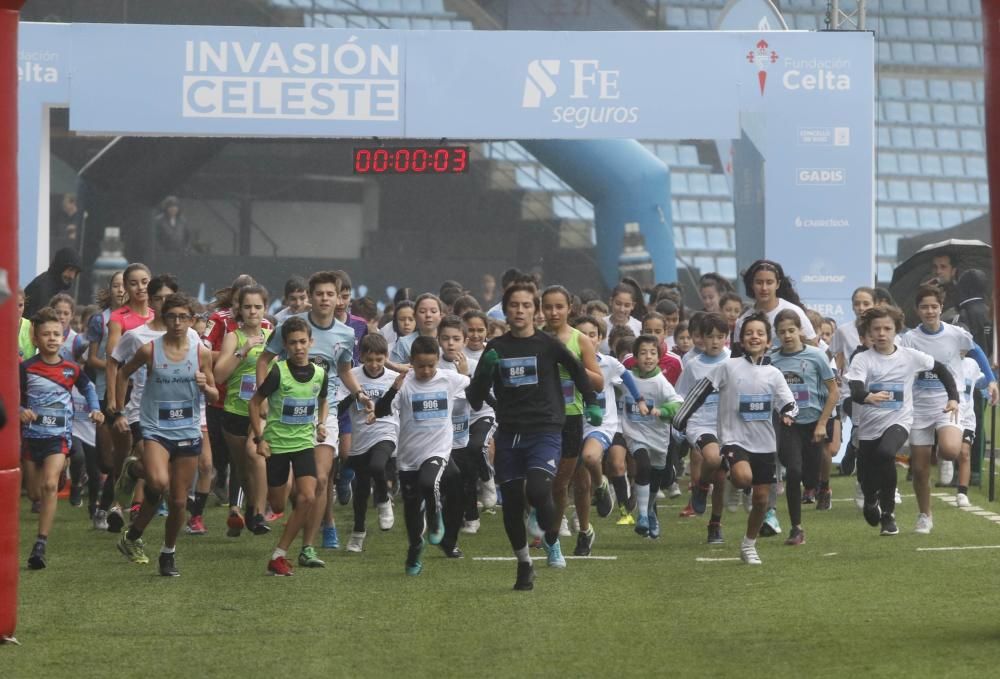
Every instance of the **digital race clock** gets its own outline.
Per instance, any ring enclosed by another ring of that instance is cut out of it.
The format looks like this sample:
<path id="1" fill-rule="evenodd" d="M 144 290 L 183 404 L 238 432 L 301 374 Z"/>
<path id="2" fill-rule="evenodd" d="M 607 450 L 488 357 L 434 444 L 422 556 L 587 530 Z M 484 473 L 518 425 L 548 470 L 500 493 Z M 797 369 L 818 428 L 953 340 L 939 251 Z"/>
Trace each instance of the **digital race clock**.
<path id="1" fill-rule="evenodd" d="M 467 172 L 469 165 L 469 146 L 419 146 L 415 147 L 354 147 L 353 170 L 355 174 L 383 175 L 388 174 L 458 174 Z"/>

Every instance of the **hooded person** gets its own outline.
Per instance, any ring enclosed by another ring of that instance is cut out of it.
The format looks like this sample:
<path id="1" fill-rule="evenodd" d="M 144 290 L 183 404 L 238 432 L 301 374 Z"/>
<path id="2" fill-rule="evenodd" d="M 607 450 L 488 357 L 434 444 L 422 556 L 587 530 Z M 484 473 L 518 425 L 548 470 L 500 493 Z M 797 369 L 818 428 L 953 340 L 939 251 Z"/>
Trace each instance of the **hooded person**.
<path id="1" fill-rule="evenodd" d="M 993 326 L 989 305 L 986 299 L 991 284 L 987 273 L 977 269 L 970 269 L 962 273 L 955 286 L 955 293 L 957 305 L 957 313 L 953 319 L 953 323 L 963 326 L 971 333 L 976 343 L 983 349 L 992 364 L 993 358 Z"/>
<path id="2" fill-rule="evenodd" d="M 50 267 L 30 282 L 25 289 L 25 304 L 23 314 L 24 318 L 30 318 L 40 309 L 46 306 L 54 295 L 69 290 L 81 271 L 81 261 L 80 256 L 74 248 L 66 247 L 58 250 L 53 257 Z"/>

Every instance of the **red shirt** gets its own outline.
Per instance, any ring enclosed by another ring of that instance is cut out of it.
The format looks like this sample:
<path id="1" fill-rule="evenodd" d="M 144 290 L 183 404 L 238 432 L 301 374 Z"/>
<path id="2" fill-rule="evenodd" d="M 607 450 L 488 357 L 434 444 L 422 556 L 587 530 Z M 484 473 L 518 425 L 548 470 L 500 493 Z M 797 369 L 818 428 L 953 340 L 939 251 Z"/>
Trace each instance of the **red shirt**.
<path id="1" fill-rule="evenodd" d="M 114 322 L 120 325 L 122 334 L 146 323 L 154 318 L 154 312 L 150 307 L 146 316 L 141 316 L 135 312 L 128 306 L 123 306 L 111 312 L 108 323 Z"/>
<path id="2" fill-rule="evenodd" d="M 675 385 L 681 374 L 682 370 L 682 361 L 677 355 L 667 350 L 664 345 L 664 352 L 661 356 L 659 363 L 660 370 L 671 385 Z M 635 357 L 630 353 L 625 356 L 621 363 L 630 371 L 635 365 Z"/>

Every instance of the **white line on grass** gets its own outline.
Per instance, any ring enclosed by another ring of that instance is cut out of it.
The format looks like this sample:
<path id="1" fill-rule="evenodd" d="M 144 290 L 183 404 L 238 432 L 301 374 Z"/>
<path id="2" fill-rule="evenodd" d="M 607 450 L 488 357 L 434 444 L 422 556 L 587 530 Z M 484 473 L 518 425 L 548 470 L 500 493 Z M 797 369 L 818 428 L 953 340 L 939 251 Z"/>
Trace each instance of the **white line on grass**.
<path id="1" fill-rule="evenodd" d="M 696 562 L 718 562 L 739 561 L 741 557 L 696 557 Z"/>
<path id="2" fill-rule="evenodd" d="M 830 557 L 835 556 L 838 554 L 836 553 L 827 553 L 822 555 L 825 557 Z"/>
<path id="3" fill-rule="evenodd" d="M 585 560 L 608 561 L 618 560 L 618 556 L 565 556 L 565 560 Z M 513 556 L 490 556 L 486 557 L 473 557 L 472 561 L 513 561 L 517 558 Z M 548 557 L 543 556 L 533 556 L 531 560 L 543 560 Z"/>
<path id="4" fill-rule="evenodd" d="M 921 552 L 950 551 L 976 550 L 991 549 L 1000 549 L 1000 545 L 980 545 L 976 546 L 963 546 L 941 547 L 929 547 L 917 548 L 916 551 Z"/>

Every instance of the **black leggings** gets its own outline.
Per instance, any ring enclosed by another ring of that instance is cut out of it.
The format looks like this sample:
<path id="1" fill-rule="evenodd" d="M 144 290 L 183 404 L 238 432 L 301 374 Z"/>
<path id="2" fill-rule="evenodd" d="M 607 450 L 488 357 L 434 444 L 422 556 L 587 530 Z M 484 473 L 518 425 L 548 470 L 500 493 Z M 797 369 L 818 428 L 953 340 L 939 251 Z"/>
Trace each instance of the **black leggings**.
<path id="1" fill-rule="evenodd" d="M 475 454 L 479 477 L 482 482 L 489 481 L 493 476 L 493 470 L 489 460 L 489 445 L 496 431 L 496 424 L 493 417 L 485 417 L 477 420 L 470 425 L 469 432 L 470 436 L 467 448 Z"/>
<path id="2" fill-rule="evenodd" d="M 206 426 L 211 450 L 213 465 L 216 471 L 216 487 L 220 488 L 225 486 L 229 461 L 229 452 L 223 429 L 224 409 L 219 407 L 205 406 Z M 229 491 L 230 506 L 238 506 L 238 494 L 240 490 L 240 483 L 231 484 Z"/>
<path id="3" fill-rule="evenodd" d="M 782 423 L 778 429 L 778 457 L 785 470 L 786 479 L 785 490 L 790 520 L 793 526 L 799 526 L 801 522 L 801 501 L 803 480 L 807 488 L 815 488 L 818 483 L 819 464 L 822 444 L 813 441 L 813 433 L 815 429 L 815 423 L 797 423 L 787 426 Z"/>
<path id="4" fill-rule="evenodd" d="M 556 521 L 556 511 L 552 496 L 552 485 L 553 475 L 540 469 L 529 468 L 526 473 L 526 478 L 512 480 L 500 485 L 503 499 L 502 507 L 505 530 L 512 548 L 516 552 L 527 547 L 527 534 L 525 524 L 525 512 L 529 504 L 536 509 L 538 526 L 547 528 L 545 538 L 548 544 L 553 544 L 558 538 L 558 521 Z M 554 526 L 556 530 L 547 530 Z"/>
<path id="5" fill-rule="evenodd" d="M 433 532 L 440 512 L 444 521 L 445 535 L 442 545 L 448 548 L 456 546 L 461 521 L 460 480 L 458 469 L 453 461 L 437 457 L 433 457 L 423 462 L 419 470 L 411 471 L 400 470 L 399 475 L 404 507 L 404 515 L 410 546 L 415 547 L 421 543 L 425 521 L 428 530 Z"/>
<path id="6" fill-rule="evenodd" d="M 375 502 L 379 504 L 388 502 L 388 492 L 386 472 L 386 466 L 395 449 L 395 442 L 387 440 L 383 440 L 375 444 L 363 454 L 348 457 L 346 465 L 355 472 L 355 488 L 353 494 L 354 526 L 354 532 L 365 532 L 367 505 L 368 500 L 372 492 L 373 484 Z"/>
<path id="7" fill-rule="evenodd" d="M 660 489 L 670 486 L 676 479 L 676 471 L 669 452 L 666 466 L 662 470 L 652 467 L 648 451 L 644 448 L 640 448 L 632 452 L 636 465 L 636 475 L 635 480 L 637 485 L 649 485 L 649 500 L 647 508 L 648 512 L 655 513 L 656 507 L 656 496 Z"/>
<path id="8" fill-rule="evenodd" d="M 908 431 L 900 425 L 892 425 L 876 440 L 860 440 L 859 445 L 859 462 L 863 461 L 864 473 L 860 480 L 866 504 L 872 504 L 878 500 L 883 513 L 890 513 L 894 511 L 897 482 L 895 456 L 908 439 Z"/>
<path id="9" fill-rule="evenodd" d="M 98 462 L 99 456 L 95 447 L 85 443 L 78 438 L 73 437 L 70 467 L 71 482 L 75 485 L 79 485 L 81 476 L 85 469 L 87 477 L 89 506 L 91 516 L 96 508 L 101 490 L 101 474 Z"/>

